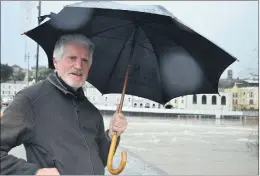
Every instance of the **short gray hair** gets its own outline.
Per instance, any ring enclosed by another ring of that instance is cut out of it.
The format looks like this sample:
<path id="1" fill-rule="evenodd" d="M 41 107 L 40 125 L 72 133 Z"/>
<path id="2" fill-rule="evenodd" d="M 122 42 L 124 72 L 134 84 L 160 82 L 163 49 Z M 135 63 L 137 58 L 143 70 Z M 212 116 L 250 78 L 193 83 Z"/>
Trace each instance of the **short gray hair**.
<path id="1" fill-rule="evenodd" d="M 79 34 L 68 34 L 66 35 L 62 35 L 56 43 L 54 49 L 53 56 L 57 61 L 61 59 L 62 58 L 64 53 L 64 49 L 65 45 L 69 42 L 78 43 L 76 44 L 81 44 L 85 47 L 89 49 L 89 59 L 90 65 L 88 66 L 91 66 L 93 58 L 93 54 L 95 49 L 95 45 L 94 44 L 90 39 L 83 35 Z"/>

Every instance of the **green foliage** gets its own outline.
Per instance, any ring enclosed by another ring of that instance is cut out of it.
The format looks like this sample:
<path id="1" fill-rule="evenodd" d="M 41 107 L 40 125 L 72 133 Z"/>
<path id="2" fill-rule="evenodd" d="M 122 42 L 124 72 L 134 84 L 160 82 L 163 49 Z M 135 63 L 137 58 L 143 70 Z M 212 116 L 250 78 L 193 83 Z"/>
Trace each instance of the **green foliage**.
<path id="1" fill-rule="evenodd" d="M 11 67 L 7 64 L 1 64 L 1 82 L 5 82 L 13 75 L 13 71 L 12 67 Z"/>

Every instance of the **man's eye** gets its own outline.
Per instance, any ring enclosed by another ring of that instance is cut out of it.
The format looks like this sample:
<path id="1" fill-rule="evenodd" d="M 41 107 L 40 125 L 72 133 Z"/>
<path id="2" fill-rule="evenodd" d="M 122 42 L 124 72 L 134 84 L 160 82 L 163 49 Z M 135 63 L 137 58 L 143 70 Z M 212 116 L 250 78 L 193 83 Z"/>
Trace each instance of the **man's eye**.
<path id="1" fill-rule="evenodd" d="M 81 60 L 84 62 L 88 62 L 88 59 L 85 58 Z"/>
<path id="2" fill-rule="evenodd" d="M 77 58 L 74 56 L 70 56 L 69 59 L 74 60 Z"/>

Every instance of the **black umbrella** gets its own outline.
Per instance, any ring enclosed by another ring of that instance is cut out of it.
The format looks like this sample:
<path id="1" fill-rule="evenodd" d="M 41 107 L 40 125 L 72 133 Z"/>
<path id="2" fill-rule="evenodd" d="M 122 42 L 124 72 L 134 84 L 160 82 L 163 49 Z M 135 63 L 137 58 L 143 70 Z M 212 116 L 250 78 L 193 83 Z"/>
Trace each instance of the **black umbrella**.
<path id="1" fill-rule="evenodd" d="M 174 98 L 181 96 L 192 94 L 209 93 L 209 94 L 218 93 L 218 83 L 221 75 L 227 67 L 231 65 L 236 59 L 216 45 L 180 22 L 169 12 L 161 6 L 156 5 L 150 6 L 144 6 L 128 5 L 111 2 L 97 2 L 89 1 L 70 5 L 65 7 L 56 15 L 52 14 L 51 19 L 45 22 L 39 26 L 25 33 L 29 37 L 39 44 L 47 54 L 50 68 L 54 68 L 52 62 L 54 45 L 61 35 L 71 33 L 79 33 L 84 35 L 91 39 L 95 44 L 96 48 L 91 69 L 89 73 L 88 82 L 97 88 L 102 94 L 115 93 L 122 93 L 119 111 L 121 112 L 125 94 L 133 95 L 149 99 L 159 103 L 164 104 Z M 109 153 L 108 166 L 109 171 L 113 174 L 117 174 L 121 172 L 125 166 L 126 158 L 126 153 L 123 153 L 124 156 L 119 169 L 112 169 L 112 159 L 117 136 L 114 135 Z"/>

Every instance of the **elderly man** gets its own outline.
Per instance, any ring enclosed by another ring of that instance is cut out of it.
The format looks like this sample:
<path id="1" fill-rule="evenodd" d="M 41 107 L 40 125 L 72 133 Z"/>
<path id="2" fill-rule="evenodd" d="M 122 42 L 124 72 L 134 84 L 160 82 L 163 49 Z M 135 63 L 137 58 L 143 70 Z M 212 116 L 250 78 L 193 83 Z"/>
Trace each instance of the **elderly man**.
<path id="1" fill-rule="evenodd" d="M 62 36 L 56 44 L 53 56 L 53 62 L 56 69 L 56 72 L 43 81 L 24 89 L 17 94 L 12 102 L 6 109 L 1 120 L 1 174 L 4 175 L 10 174 L 14 175 L 21 174 L 26 175 L 30 174 L 43 175 L 58 175 L 62 174 L 67 175 L 73 174 L 90 175 L 103 175 L 106 164 L 112 135 L 115 131 L 120 135 L 124 132 L 127 126 L 127 121 L 124 115 L 116 111 L 111 120 L 109 129 L 105 131 L 104 126 L 103 117 L 95 106 L 91 104 L 85 96 L 82 87 L 88 75 L 89 70 L 91 66 L 94 49 L 94 44 L 87 38 L 78 34 Z M 7 153 L 13 148 L 21 144 L 24 144 L 27 156 L 27 161 L 18 158 Z"/>

